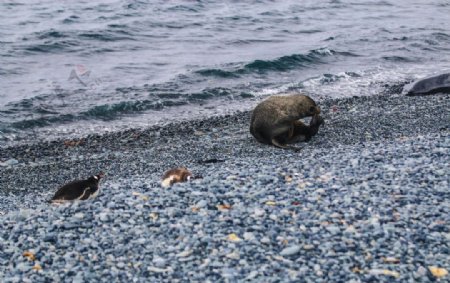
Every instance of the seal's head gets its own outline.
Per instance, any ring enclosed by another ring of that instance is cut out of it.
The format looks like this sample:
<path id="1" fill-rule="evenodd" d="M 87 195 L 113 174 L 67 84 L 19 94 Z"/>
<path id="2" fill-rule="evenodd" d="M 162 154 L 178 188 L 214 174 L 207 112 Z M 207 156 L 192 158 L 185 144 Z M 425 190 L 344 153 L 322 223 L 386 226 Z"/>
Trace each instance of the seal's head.
<path id="1" fill-rule="evenodd" d="M 305 112 L 307 112 L 303 114 L 306 116 L 312 116 L 320 114 L 321 111 L 319 105 L 318 107 L 316 103 L 314 100 L 307 96 L 303 95 L 298 95 L 296 98 L 298 104 L 297 104 L 299 108 L 299 113 Z"/>

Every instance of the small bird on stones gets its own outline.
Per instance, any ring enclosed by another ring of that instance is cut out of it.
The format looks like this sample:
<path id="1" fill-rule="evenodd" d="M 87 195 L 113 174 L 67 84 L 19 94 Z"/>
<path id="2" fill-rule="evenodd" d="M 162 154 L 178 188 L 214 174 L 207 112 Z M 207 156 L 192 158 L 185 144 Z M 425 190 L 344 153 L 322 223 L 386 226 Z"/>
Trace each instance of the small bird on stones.
<path id="1" fill-rule="evenodd" d="M 180 167 L 178 168 L 174 168 L 169 170 L 163 175 L 161 183 L 162 187 L 166 188 L 171 186 L 172 184 L 180 182 L 184 182 L 189 181 L 192 177 L 193 176 L 191 172 L 184 167 Z"/>
<path id="2" fill-rule="evenodd" d="M 85 180 L 79 180 L 73 181 L 59 188 L 53 197 L 50 201 L 52 203 L 62 203 L 66 201 L 81 200 L 86 200 L 95 198 L 98 194 L 100 190 L 99 187 L 99 183 L 100 179 L 106 175 L 101 171 L 98 175 L 94 175 Z"/>

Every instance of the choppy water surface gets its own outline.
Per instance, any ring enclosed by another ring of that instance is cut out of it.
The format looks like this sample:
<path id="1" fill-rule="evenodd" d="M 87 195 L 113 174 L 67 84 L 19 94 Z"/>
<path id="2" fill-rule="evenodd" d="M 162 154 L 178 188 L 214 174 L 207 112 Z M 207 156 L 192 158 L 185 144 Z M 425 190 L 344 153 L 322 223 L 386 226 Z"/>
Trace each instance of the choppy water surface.
<path id="1" fill-rule="evenodd" d="M 262 96 L 284 92 L 302 91 L 316 98 L 373 95 L 385 92 L 398 92 L 403 84 L 414 79 L 450 70 L 450 1 L 320 1 L 133 1 L 129 0 L 57 1 L 43 1 L 8 0 L 0 2 L 0 145 L 142 126 L 167 121 L 224 113 L 250 107 Z"/>

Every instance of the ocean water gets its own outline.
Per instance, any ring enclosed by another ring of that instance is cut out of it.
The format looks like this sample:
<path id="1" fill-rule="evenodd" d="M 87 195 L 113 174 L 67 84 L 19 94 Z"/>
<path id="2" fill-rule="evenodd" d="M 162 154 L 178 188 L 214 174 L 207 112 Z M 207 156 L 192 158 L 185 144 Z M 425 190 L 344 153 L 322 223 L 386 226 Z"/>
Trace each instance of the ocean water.
<path id="1" fill-rule="evenodd" d="M 345 0 L 268 1 L 183 1 L 81 0 L 77 1 L 23 0 L 3 0 L 0 4 L 0 146 L 113 131 L 249 109 L 263 97 L 279 93 L 303 92 L 318 100 L 331 97 L 369 96 L 384 93 L 399 94 L 405 84 L 419 78 L 450 71 L 450 0 L 349 1 Z"/>

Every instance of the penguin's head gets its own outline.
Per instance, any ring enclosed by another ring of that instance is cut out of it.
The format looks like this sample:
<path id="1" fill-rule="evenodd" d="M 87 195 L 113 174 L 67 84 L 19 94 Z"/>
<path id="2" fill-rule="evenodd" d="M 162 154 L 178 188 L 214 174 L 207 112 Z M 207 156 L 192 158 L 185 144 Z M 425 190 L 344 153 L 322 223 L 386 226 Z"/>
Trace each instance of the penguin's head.
<path id="1" fill-rule="evenodd" d="M 178 172 L 180 179 L 181 183 L 182 182 L 190 181 L 191 180 L 193 176 L 192 174 L 187 168 L 183 167 L 181 168 L 179 168 L 179 172 Z"/>
<path id="2" fill-rule="evenodd" d="M 100 179 L 104 177 L 106 175 L 102 172 L 99 173 L 99 174 L 91 176 L 88 180 L 93 182 L 97 183 L 101 180 Z"/>

